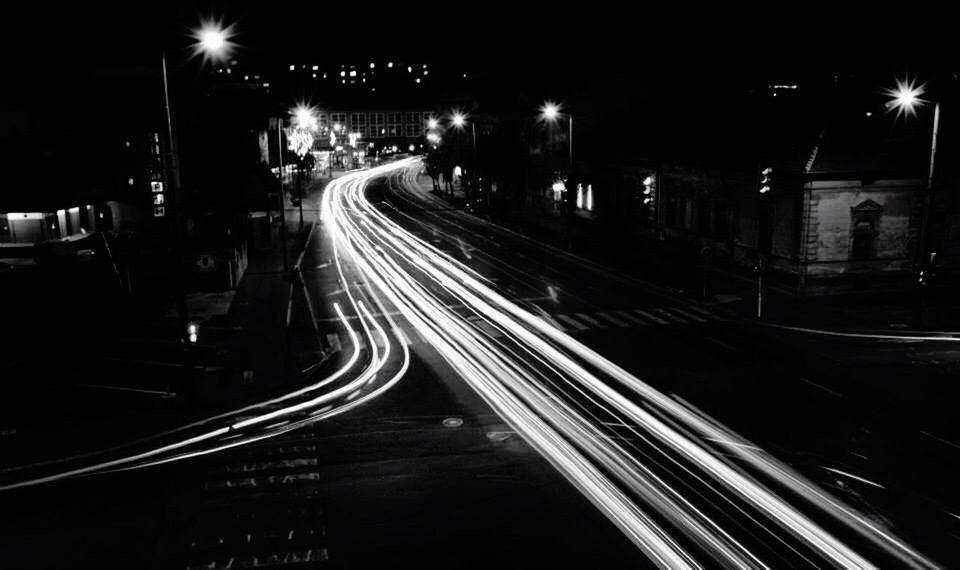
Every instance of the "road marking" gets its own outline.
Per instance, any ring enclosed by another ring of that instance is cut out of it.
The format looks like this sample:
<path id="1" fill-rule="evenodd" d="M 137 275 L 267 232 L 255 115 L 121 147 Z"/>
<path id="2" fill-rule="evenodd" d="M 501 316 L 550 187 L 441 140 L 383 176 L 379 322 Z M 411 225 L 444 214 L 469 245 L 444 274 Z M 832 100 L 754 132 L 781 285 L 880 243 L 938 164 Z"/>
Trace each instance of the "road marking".
<path id="1" fill-rule="evenodd" d="M 394 334 L 400 339 L 402 345 L 407 346 L 411 346 L 411 341 L 399 326 L 394 326 L 393 329 Z"/>
<path id="2" fill-rule="evenodd" d="M 608 326 L 587 315 L 583 313 L 574 313 L 577 317 L 591 324 L 597 328 L 602 328 L 600 329 L 608 328 Z"/>
<path id="3" fill-rule="evenodd" d="M 554 317 L 568 324 L 572 327 L 574 331 L 584 331 L 589 329 L 578 321 L 566 315 L 559 314 Z"/>
<path id="4" fill-rule="evenodd" d="M 619 310 L 621 311 L 617 311 L 617 314 L 626 319 L 634 323 L 639 326 L 648 326 L 649 323 L 623 310 Z"/>
<path id="5" fill-rule="evenodd" d="M 660 308 L 652 309 L 660 314 L 665 316 L 681 324 L 691 324 L 687 320 L 668 311 Z"/>
<path id="6" fill-rule="evenodd" d="M 630 327 L 630 324 L 605 312 L 597 312 L 596 315 L 618 326 L 623 327 Z"/>
<path id="7" fill-rule="evenodd" d="M 563 332 L 567 331 L 568 329 L 559 323 L 551 317 L 547 315 L 542 315 L 541 318 L 552 326 Z"/>
<path id="8" fill-rule="evenodd" d="M 633 312 L 638 314 L 658 324 L 668 325 L 671 323 L 643 310 L 638 309 L 634 309 Z"/>
<path id="9" fill-rule="evenodd" d="M 704 323 L 709 322 L 703 318 L 678 308 L 674 308 L 673 311 L 691 319 L 697 322 Z"/>
<path id="10" fill-rule="evenodd" d="M 328 344 L 334 352 L 341 350 L 341 345 L 339 335 L 335 333 L 330 333 L 326 335 Z"/>
<path id="11" fill-rule="evenodd" d="M 712 318 L 716 318 L 716 315 L 709 311 L 705 309 L 699 307 L 695 305 L 688 305 L 687 308 L 700 314 Z"/>
<path id="12" fill-rule="evenodd" d="M 119 391 L 126 391 L 138 393 L 143 393 L 153 395 L 158 395 L 164 398 L 174 397 L 176 394 L 171 392 L 154 390 L 133 388 L 127 387 L 106 385 L 88 384 L 76 384 L 77 387 L 105 389 Z"/>

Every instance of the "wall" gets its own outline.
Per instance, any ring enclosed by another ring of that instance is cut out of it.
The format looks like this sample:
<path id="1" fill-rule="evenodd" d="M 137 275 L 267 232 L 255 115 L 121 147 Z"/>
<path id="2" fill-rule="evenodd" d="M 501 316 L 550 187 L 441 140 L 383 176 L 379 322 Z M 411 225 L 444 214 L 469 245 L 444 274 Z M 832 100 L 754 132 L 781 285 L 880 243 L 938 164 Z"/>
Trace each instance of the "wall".
<path id="1" fill-rule="evenodd" d="M 918 179 L 902 180 L 887 180 L 865 183 L 858 181 L 814 181 L 808 183 L 810 217 L 807 223 L 805 239 L 807 247 L 808 277 L 838 276 L 849 273 L 866 273 L 904 270 L 910 266 L 919 225 L 919 216 L 925 182 Z M 853 210 L 858 207 L 865 208 L 862 216 L 873 210 L 878 223 L 874 231 L 874 251 L 870 258 L 862 260 L 851 260 L 854 219 L 857 215 Z"/>

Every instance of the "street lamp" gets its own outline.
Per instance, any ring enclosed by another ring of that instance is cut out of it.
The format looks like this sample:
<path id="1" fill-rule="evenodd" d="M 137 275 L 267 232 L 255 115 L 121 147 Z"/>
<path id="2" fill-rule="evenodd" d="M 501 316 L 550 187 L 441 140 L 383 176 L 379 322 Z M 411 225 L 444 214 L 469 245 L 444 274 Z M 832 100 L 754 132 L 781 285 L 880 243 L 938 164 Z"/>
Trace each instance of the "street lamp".
<path id="1" fill-rule="evenodd" d="M 467 116 L 458 111 L 454 111 L 452 115 L 452 123 L 458 131 L 462 130 L 467 123 Z M 475 121 L 470 121 L 469 124 L 470 124 L 472 137 L 473 164 L 471 170 L 476 171 L 476 159 L 477 155 Z"/>
<path id="2" fill-rule="evenodd" d="M 938 133 L 940 120 L 940 102 L 935 102 L 934 110 L 928 174 L 921 225 L 920 241 L 917 253 L 918 260 L 921 267 L 928 264 L 927 253 L 929 237 L 928 232 L 929 221 L 933 190 L 933 184 Z M 884 90 L 891 98 L 886 104 L 888 112 L 896 109 L 898 120 L 901 116 L 910 117 L 916 116 L 917 109 L 930 103 L 929 101 L 921 98 L 925 91 L 925 84 L 917 85 L 914 80 L 897 80 L 897 87 Z"/>
<path id="3" fill-rule="evenodd" d="M 565 113 L 560 112 L 560 107 L 555 103 L 548 101 L 540 108 L 541 113 L 540 118 L 544 122 L 556 123 L 561 115 Z M 566 113 L 568 120 L 568 140 L 569 162 L 571 173 L 573 166 L 573 118 L 571 114 Z"/>
<path id="4" fill-rule="evenodd" d="M 301 103 L 290 111 L 294 119 L 294 132 L 289 142 L 290 148 L 300 157 L 300 164 L 298 169 L 297 190 L 299 202 L 299 228 L 303 230 L 303 206 L 302 201 L 303 197 L 302 182 L 302 160 L 312 147 L 314 142 L 313 132 L 317 131 L 319 127 L 317 118 L 313 108 Z"/>
<path id="5" fill-rule="evenodd" d="M 166 54 L 166 50 L 161 50 L 161 65 L 167 137 L 166 164 L 164 171 L 165 185 L 172 199 L 174 223 L 175 278 L 177 283 L 177 307 L 181 333 L 185 342 L 189 339 L 189 309 L 186 299 L 182 261 L 184 248 L 183 227 L 183 216 L 180 195 L 181 186 L 178 151 L 176 147 L 170 99 L 169 77 Z M 214 61 L 227 57 L 233 45 L 230 41 L 232 25 L 225 28 L 219 22 L 208 21 L 203 23 L 201 27 L 195 30 L 192 35 L 197 41 L 193 46 L 194 55 L 202 55 L 205 61 Z"/>

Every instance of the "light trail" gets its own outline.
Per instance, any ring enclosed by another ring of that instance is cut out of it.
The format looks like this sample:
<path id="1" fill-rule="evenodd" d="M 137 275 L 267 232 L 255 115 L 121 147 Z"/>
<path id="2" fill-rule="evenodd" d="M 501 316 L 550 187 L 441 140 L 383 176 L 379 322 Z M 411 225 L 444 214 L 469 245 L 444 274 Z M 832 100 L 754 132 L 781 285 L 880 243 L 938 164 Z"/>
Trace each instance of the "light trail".
<path id="1" fill-rule="evenodd" d="M 677 403 L 576 340 L 497 293 L 486 279 L 440 250 L 414 236 L 377 209 L 364 196 L 364 180 L 328 190 L 323 199 L 324 222 L 339 250 L 399 311 L 468 383 L 505 421 L 552 464 L 657 565 L 665 567 L 697 567 L 701 564 L 686 545 L 692 543 L 709 558 L 731 567 L 764 567 L 761 555 L 774 557 L 770 565 L 784 562 L 769 549 L 756 554 L 723 526 L 731 521 L 714 514 L 726 502 L 757 527 L 750 532 L 764 534 L 805 564 L 817 557 L 840 567 L 870 568 L 875 564 L 809 516 L 811 506 L 820 518 L 829 518 L 909 567 L 932 567 L 933 563 L 887 532 L 713 421 Z M 611 423 L 627 426 L 648 451 L 638 453 L 640 447 L 619 444 L 610 430 Z M 461 305 L 503 334 L 495 340 L 454 309 Z M 392 174 L 409 166 L 413 161 L 403 161 L 370 170 L 365 180 Z M 809 503 L 803 510 L 750 473 L 750 469 L 788 491 L 791 500 L 801 498 Z M 692 494 L 704 493 L 712 499 L 690 496 L 691 485 L 677 485 L 677 472 L 693 478 L 701 487 Z M 738 465 L 717 451 L 716 446 L 738 461 Z"/>
<path id="2" fill-rule="evenodd" d="M 393 350 L 389 335 L 359 299 L 345 286 L 345 293 L 359 320 L 371 354 L 369 365 L 358 375 L 343 385 L 311 398 L 267 412 L 244 417 L 247 413 L 270 407 L 317 392 L 342 379 L 354 368 L 360 357 L 360 338 L 337 302 L 332 304 L 338 320 L 346 331 L 353 349 L 350 357 L 334 372 L 319 381 L 280 396 L 233 410 L 117 447 L 55 460 L 11 467 L 0 471 L 4 474 L 43 469 L 72 462 L 76 462 L 139 447 L 147 449 L 105 461 L 92 462 L 86 465 L 41 476 L 0 484 L 0 491 L 18 489 L 73 478 L 114 471 L 140 468 L 209 454 L 270 437 L 337 415 L 369 401 L 396 384 L 409 367 L 409 349 L 401 342 L 403 356 L 398 372 L 384 385 L 371 389 L 379 371 L 388 363 Z M 155 447 L 146 447 L 169 437 L 186 433 L 223 420 L 229 420 L 229 424 Z M 289 423 L 285 421 L 262 427 L 266 423 L 294 416 L 308 413 L 308 419 Z M 347 178 L 332 182 L 330 186 L 355 183 L 361 176 L 354 174 Z M 335 255 L 340 282 L 347 283 L 339 257 Z M 374 301 L 383 310 L 382 304 L 374 292 L 370 292 Z M 391 331 L 396 331 L 396 323 L 387 316 Z M 383 352 L 381 357 L 376 335 L 382 340 Z M 328 404 L 342 398 L 346 400 L 336 406 Z M 260 429 L 259 433 L 245 435 L 253 428 Z M 226 445 L 218 443 L 230 439 Z"/>

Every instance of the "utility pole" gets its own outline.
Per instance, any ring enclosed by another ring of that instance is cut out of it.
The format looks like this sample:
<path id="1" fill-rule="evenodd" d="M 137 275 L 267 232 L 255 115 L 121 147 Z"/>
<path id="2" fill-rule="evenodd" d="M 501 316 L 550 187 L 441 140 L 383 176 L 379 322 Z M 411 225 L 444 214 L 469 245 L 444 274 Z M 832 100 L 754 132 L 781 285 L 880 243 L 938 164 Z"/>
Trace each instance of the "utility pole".
<path id="1" fill-rule="evenodd" d="M 278 161 L 279 167 L 280 195 L 281 233 L 281 238 L 283 253 L 283 266 L 284 274 L 289 273 L 289 267 L 287 247 L 287 236 L 285 218 L 285 208 L 283 158 L 282 129 L 283 118 L 279 116 L 277 125 L 278 143 Z"/>

